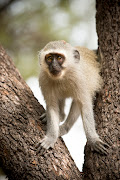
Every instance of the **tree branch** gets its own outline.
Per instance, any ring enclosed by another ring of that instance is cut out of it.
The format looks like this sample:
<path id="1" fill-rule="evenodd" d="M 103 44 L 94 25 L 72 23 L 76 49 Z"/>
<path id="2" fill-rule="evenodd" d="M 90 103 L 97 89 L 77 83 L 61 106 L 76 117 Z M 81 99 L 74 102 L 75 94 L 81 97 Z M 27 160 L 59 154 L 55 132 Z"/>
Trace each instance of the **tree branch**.
<path id="1" fill-rule="evenodd" d="M 8 176 L 9 180 L 33 180 L 62 179 L 62 180 L 67 179 L 82 179 L 81 174 L 77 168 L 68 151 L 62 139 L 58 139 L 54 149 L 47 150 L 45 154 L 36 154 L 35 146 L 41 139 L 44 135 L 45 125 L 41 123 L 40 118 L 41 115 L 44 111 L 43 107 L 38 103 L 30 89 L 22 78 L 20 74 L 13 64 L 11 60 L 7 55 L 2 47 L 0 47 L 0 160 L 1 158 L 3 168 Z"/>

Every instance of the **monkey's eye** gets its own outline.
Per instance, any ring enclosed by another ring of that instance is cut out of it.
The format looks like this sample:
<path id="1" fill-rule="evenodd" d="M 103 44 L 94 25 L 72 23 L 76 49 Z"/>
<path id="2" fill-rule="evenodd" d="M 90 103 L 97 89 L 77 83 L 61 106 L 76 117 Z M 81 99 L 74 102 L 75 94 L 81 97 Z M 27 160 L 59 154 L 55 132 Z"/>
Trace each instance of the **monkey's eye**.
<path id="1" fill-rule="evenodd" d="M 58 56 L 57 59 L 59 63 L 62 63 L 63 62 L 63 58 L 60 56 Z"/>
<path id="2" fill-rule="evenodd" d="M 52 56 L 48 56 L 47 58 L 47 62 L 50 63 L 51 63 L 53 59 Z"/>

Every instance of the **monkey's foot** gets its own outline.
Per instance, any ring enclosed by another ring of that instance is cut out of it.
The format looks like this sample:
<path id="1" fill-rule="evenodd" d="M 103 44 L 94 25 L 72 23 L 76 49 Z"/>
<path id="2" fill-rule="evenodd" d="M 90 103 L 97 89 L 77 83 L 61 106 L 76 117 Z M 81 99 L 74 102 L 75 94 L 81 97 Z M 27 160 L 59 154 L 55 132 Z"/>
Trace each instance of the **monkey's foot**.
<path id="1" fill-rule="evenodd" d="M 53 137 L 45 136 L 36 147 L 37 149 L 37 153 L 39 153 L 40 152 L 42 148 L 46 150 L 50 148 L 50 147 L 53 148 L 55 143 L 57 139 L 56 138 L 54 139 Z"/>
<path id="2" fill-rule="evenodd" d="M 40 120 L 44 123 L 46 123 L 47 122 L 46 113 L 44 113 L 40 116 Z"/>
<path id="3" fill-rule="evenodd" d="M 99 139 L 100 140 L 98 140 L 93 144 L 92 145 L 92 149 L 100 153 L 100 154 L 104 154 L 107 155 L 108 154 L 108 150 L 109 146 L 108 144 L 103 142 L 103 141 Z"/>

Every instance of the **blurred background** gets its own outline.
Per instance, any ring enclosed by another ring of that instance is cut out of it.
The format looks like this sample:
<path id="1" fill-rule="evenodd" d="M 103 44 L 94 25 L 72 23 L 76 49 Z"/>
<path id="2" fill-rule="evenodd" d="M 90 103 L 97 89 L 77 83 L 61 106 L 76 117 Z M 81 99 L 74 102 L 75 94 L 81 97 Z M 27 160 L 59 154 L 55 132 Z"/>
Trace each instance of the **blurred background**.
<path id="1" fill-rule="evenodd" d="M 45 105 L 44 101 L 38 86 L 39 65 L 38 62 L 38 53 L 49 41 L 58 40 L 64 40 L 68 42 L 74 46 L 78 46 L 78 45 L 87 47 L 91 49 L 97 49 L 97 39 L 95 17 L 96 10 L 95 9 L 95 0 L 33 0 L 0 0 L 0 43 L 6 50 L 13 60 L 16 66 L 19 70 L 22 76 L 31 88 L 34 94 L 41 104 Z M 84 147 L 86 140 L 82 126 L 81 118 L 79 119 L 69 133 L 63 137 L 67 146 L 79 169 L 82 171 L 82 165 L 84 161 Z M 68 112 L 70 101 L 69 99 L 66 106 L 66 114 Z M 1 174 L 0 180 L 3 178 Z"/>

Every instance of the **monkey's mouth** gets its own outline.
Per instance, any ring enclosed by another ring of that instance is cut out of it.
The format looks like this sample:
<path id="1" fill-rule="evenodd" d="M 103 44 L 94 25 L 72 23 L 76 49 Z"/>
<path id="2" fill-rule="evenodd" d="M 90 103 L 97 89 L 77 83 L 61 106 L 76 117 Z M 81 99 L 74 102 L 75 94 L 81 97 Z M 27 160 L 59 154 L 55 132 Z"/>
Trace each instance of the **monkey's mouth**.
<path id="1" fill-rule="evenodd" d="M 55 76 L 59 76 L 61 73 L 62 72 L 57 70 L 54 70 L 50 71 L 51 74 Z"/>

